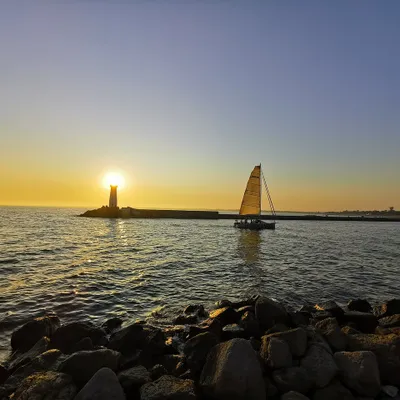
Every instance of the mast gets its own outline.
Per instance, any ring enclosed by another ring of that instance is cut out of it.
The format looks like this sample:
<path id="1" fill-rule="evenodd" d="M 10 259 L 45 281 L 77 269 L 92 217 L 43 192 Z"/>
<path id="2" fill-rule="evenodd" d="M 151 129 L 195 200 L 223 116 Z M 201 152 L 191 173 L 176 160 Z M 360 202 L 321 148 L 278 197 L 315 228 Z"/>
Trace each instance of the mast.
<path id="1" fill-rule="evenodd" d="M 262 210 L 262 192 L 261 177 L 262 173 L 261 162 L 259 166 L 260 168 L 260 179 L 259 177 L 260 181 L 260 208 L 259 215 L 261 218 Z"/>

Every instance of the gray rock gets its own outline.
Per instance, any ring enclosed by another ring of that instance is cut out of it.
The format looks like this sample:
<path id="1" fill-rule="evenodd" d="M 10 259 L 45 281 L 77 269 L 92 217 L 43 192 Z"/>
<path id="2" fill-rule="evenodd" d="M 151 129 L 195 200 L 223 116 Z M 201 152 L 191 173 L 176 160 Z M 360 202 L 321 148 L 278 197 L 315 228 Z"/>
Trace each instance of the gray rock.
<path id="1" fill-rule="evenodd" d="M 219 344 L 212 349 L 209 354 L 200 377 L 199 383 L 204 393 L 212 399 L 222 399 L 227 398 L 232 399 L 265 400 L 265 387 L 260 364 L 257 355 L 248 340 L 242 339 L 233 339 L 233 340 Z"/>
<path id="2" fill-rule="evenodd" d="M 164 366 L 160 364 L 155 364 L 149 371 L 151 380 L 156 380 L 162 376 L 164 375 L 168 375 L 168 371 L 167 370 Z"/>
<path id="3" fill-rule="evenodd" d="M 328 386 L 316 390 L 313 396 L 313 400 L 355 400 L 355 398 L 351 392 L 338 381 L 334 379 Z"/>
<path id="4" fill-rule="evenodd" d="M 380 381 L 378 365 L 375 355 L 369 351 L 357 351 L 355 352 L 339 352 L 335 353 L 334 358 L 339 369 L 339 374 L 340 378 L 345 385 L 360 395 L 374 397 L 380 392 Z"/>
<path id="5" fill-rule="evenodd" d="M 168 375 L 164 375 L 157 380 L 143 385 L 140 390 L 140 400 L 192 400 L 196 399 L 194 382 L 191 380 L 184 380 Z"/>
<path id="6" fill-rule="evenodd" d="M 79 342 L 72 346 L 72 348 L 71 352 L 74 353 L 79 351 L 88 350 L 93 350 L 94 348 L 92 341 L 89 336 L 85 338 L 81 339 Z"/>
<path id="7" fill-rule="evenodd" d="M 47 350 L 49 345 L 50 340 L 46 337 L 42 337 L 37 343 L 26 352 L 21 354 L 17 352 L 12 357 L 8 366 L 8 370 L 12 372 L 31 361 L 31 360 Z"/>
<path id="8" fill-rule="evenodd" d="M 399 390 L 397 387 L 389 385 L 386 385 L 381 387 L 381 391 L 387 395 L 388 396 L 392 398 L 396 397 L 399 391 Z"/>
<path id="9" fill-rule="evenodd" d="M 123 390 L 115 374 L 111 369 L 107 368 L 102 368 L 93 375 L 93 376 L 87 383 L 80 391 L 77 395 L 74 400 L 125 400 L 125 395 Z"/>
<path id="10" fill-rule="evenodd" d="M 111 370 L 116 371 L 119 364 L 120 353 L 109 349 L 100 349 L 102 350 L 87 351 L 83 351 L 72 354 L 61 363 L 59 367 L 59 371 L 71 375 L 77 384 L 86 384 L 92 376 L 99 370 L 104 367 L 110 368 Z"/>
<path id="11" fill-rule="evenodd" d="M 298 392 L 292 391 L 285 393 L 281 398 L 281 400 L 309 400 L 309 398 Z"/>
<path id="12" fill-rule="evenodd" d="M 101 328 L 94 326 L 93 324 L 80 322 L 75 322 L 61 326 L 51 337 L 51 347 L 61 350 L 64 354 L 68 354 L 72 353 L 74 346 L 84 338 L 89 337 L 91 340 L 94 346 L 103 345 L 106 343 L 106 332 Z"/>
<path id="13" fill-rule="evenodd" d="M 305 368 L 308 374 L 317 388 L 323 387 L 329 384 L 329 383 L 337 373 L 337 367 L 333 357 L 326 349 L 324 346 L 316 343 L 311 345 L 307 351 L 306 355 L 301 361 L 301 366 Z"/>
<path id="14" fill-rule="evenodd" d="M 400 327 L 400 314 L 395 314 L 397 315 L 394 315 L 386 317 L 379 319 L 379 325 L 384 328 L 389 328 Z"/>
<path id="15" fill-rule="evenodd" d="M 307 393 L 313 385 L 313 381 L 308 374 L 305 368 L 296 366 L 288 368 L 277 370 L 273 372 L 273 379 L 279 391 L 283 393 L 291 391 L 295 391 L 301 393 Z"/>
<path id="16" fill-rule="evenodd" d="M 259 297 L 255 304 L 255 315 L 262 328 L 266 329 L 270 328 L 277 323 L 287 323 L 289 319 L 286 310 L 283 305 L 271 299 L 264 297 Z"/>
<path id="17" fill-rule="evenodd" d="M 183 352 L 185 356 L 188 367 L 193 371 L 193 373 L 201 372 L 209 352 L 213 347 L 219 343 L 218 337 L 212 333 L 206 332 L 193 337 L 186 342 L 183 349 Z"/>
<path id="18" fill-rule="evenodd" d="M 292 356 L 290 351 L 289 346 L 286 342 L 275 337 L 270 337 L 267 343 L 266 347 L 264 341 L 261 350 L 261 357 L 264 361 L 266 365 L 273 369 L 287 368 L 292 366 Z"/>
<path id="19" fill-rule="evenodd" d="M 102 324 L 102 328 L 108 333 L 111 333 L 118 329 L 122 326 L 123 321 L 121 318 L 117 317 L 114 317 L 109 319 Z"/>
<path id="20" fill-rule="evenodd" d="M 13 351 L 25 352 L 33 346 L 43 337 L 51 337 L 60 325 L 59 317 L 55 316 L 44 316 L 46 317 L 35 318 L 34 320 L 27 323 L 12 333 L 11 342 L 11 346 Z"/>
<path id="21" fill-rule="evenodd" d="M 301 357 L 305 354 L 307 347 L 307 335 L 306 331 L 302 328 L 297 328 L 295 329 L 289 330 L 282 332 L 273 333 L 262 337 L 262 347 L 266 345 L 270 338 L 274 337 L 285 341 L 289 346 L 291 354 L 295 357 Z"/>
<path id="22" fill-rule="evenodd" d="M 370 304 L 367 300 L 361 299 L 357 299 L 355 300 L 350 300 L 347 305 L 347 308 L 352 311 L 367 312 L 372 312 L 372 308 Z"/>
<path id="23" fill-rule="evenodd" d="M 143 366 L 139 365 L 128 369 L 118 373 L 118 379 L 125 392 L 128 393 L 132 391 L 140 388 L 143 384 L 150 382 L 150 374 L 148 370 Z"/>
<path id="24" fill-rule="evenodd" d="M 246 336 L 244 330 L 240 325 L 236 324 L 229 324 L 225 326 L 224 326 L 222 330 L 222 339 L 223 341 L 230 340 L 236 338 L 243 338 Z"/>
<path id="25" fill-rule="evenodd" d="M 72 378 L 66 374 L 50 371 L 42 373 L 36 373 L 24 379 L 21 384 L 15 392 L 13 396 L 13 400 L 70 400 L 74 399 L 77 391 L 76 385 L 72 382 Z"/>
<path id="26" fill-rule="evenodd" d="M 347 339 L 346 335 L 342 332 L 336 319 L 336 318 L 331 317 L 318 322 L 315 326 L 318 331 L 323 335 L 331 347 L 335 351 L 342 351 L 346 349 L 347 345 Z"/>

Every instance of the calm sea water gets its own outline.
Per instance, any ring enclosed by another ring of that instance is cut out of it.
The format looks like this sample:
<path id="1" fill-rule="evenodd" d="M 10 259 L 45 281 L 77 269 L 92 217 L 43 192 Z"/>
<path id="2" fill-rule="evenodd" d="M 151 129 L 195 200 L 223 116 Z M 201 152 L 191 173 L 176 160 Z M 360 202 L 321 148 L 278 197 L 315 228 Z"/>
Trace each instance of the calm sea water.
<path id="1" fill-rule="evenodd" d="M 331 298 L 343 303 L 354 297 L 365 297 L 374 302 L 400 295 L 400 223 L 278 221 L 277 231 L 247 232 L 232 228 L 233 221 L 181 220 L 116 220 L 79 218 L 75 216 L 84 210 L 47 208 L 21 208 L 1 207 L 0 212 L 0 359 L 8 349 L 11 331 L 29 319 L 50 312 L 57 313 L 64 322 L 80 319 L 90 319 L 98 323 L 112 316 L 120 316 L 125 319 L 148 318 L 163 323 L 170 321 L 173 314 L 189 303 L 200 302 L 209 305 L 222 298 L 236 299 L 261 292 L 294 306 Z"/>

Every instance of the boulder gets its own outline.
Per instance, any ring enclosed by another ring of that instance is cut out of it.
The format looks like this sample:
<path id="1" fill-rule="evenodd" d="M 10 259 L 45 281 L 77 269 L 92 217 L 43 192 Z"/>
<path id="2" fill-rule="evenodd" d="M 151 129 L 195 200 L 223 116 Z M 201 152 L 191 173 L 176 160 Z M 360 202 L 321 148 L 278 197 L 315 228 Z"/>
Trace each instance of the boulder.
<path id="1" fill-rule="evenodd" d="M 84 350 L 93 350 L 94 348 L 92 341 L 89 336 L 85 338 L 81 339 L 79 342 L 72 346 L 72 348 L 71 352 L 73 353 Z"/>
<path id="2" fill-rule="evenodd" d="M 233 307 L 233 305 L 231 301 L 227 299 L 222 299 L 218 301 L 215 304 L 216 309 L 218 309 L 228 307 Z"/>
<path id="3" fill-rule="evenodd" d="M 309 323 L 312 316 L 312 314 L 308 312 L 302 311 L 296 311 L 294 312 L 289 312 L 289 316 L 291 321 L 290 325 L 296 327 L 300 327 L 307 326 Z"/>
<path id="4" fill-rule="evenodd" d="M 177 354 L 171 355 L 168 354 L 158 358 L 157 360 L 157 364 L 160 364 L 164 366 L 168 372 L 169 375 L 173 375 L 178 374 L 178 375 L 184 372 L 183 370 L 178 368 L 180 364 L 184 363 L 184 356 L 178 355 Z M 186 364 L 184 369 L 186 370 Z"/>
<path id="5" fill-rule="evenodd" d="M 290 351 L 289 345 L 285 341 L 275 337 L 270 337 L 268 341 L 262 346 L 260 354 L 266 365 L 272 369 L 287 368 L 292 366 L 292 355 Z"/>
<path id="6" fill-rule="evenodd" d="M 333 380 L 329 385 L 323 388 L 317 389 L 314 393 L 312 400 L 356 400 L 352 393 L 337 380 Z"/>
<path id="7" fill-rule="evenodd" d="M 230 324 L 225 326 L 224 326 L 222 330 L 222 336 L 221 336 L 223 341 L 230 340 L 236 338 L 244 338 L 246 337 L 244 329 L 239 325 L 237 324 Z"/>
<path id="8" fill-rule="evenodd" d="M 78 352 L 71 355 L 62 362 L 59 367 L 59 371 L 71 375 L 76 383 L 80 385 L 87 383 L 92 376 L 99 370 L 104 367 L 110 368 L 111 370 L 116 371 L 119 364 L 120 353 L 109 349 L 101 349 L 99 350 Z"/>
<path id="9" fill-rule="evenodd" d="M 400 299 L 392 299 L 388 301 L 387 301 L 375 310 L 375 312 L 379 318 L 381 318 L 398 314 L 400 314 Z"/>
<path id="10" fill-rule="evenodd" d="M 386 385 L 381 387 L 381 392 L 385 394 L 391 398 L 397 397 L 399 390 L 397 387 L 389 385 Z"/>
<path id="11" fill-rule="evenodd" d="M 183 352 L 185 356 L 188 367 L 195 373 L 201 372 L 205 362 L 208 354 L 213 347 L 219 343 L 218 337 L 212 333 L 206 332 L 193 337 L 186 342 L 183 349 Z"/>
<path id="12" fill-rule="evenodd" d="M 12 400 L 18 400 L 70 400 L 74 399 L 77 391 L 77 389 L 70 376 L 65 374 L 49 371 L 48 372 L 36 373 L 24 379 L 23 381 L 13 395 Z"/>
<path id="13" fill-rule="evenodd" d="M 208 313 L 205 310 L 204 306 L 200 304 L 193 304 L 187 306 L 184 311 L 184 314 L 193 314 L 200 318 L 206 318 L 208 317 Z"/>
<path id="14" fill-rule="evenodd" d="M 227 398 L 231 399 L 266 400 L 265 387 L 260 364 L 257 355 L 248 340 L 243 339 L 234 339 L 217 345 L 210 351 L 200 377 L 199 383 L 205 395 L 212 399 L 222 399 Z"/>
<path id="15" fill-rule="evenodd" d="M 90 323 L 77 322 L 73 322 L 62 326 L 55 332 L 51 338 L 50 346 L 57 349 L 61 350 L 64 354 L 68 354 L 72 353 L 74 347 L 78 342 L 87 337 L 90 338 L 94 346 L 100 345 L 104 345 L 106 342 L 106 332 L 101 328 L 97 327 Z"/>
<path id="16" fill-rule="evenodd" d="M 368 301 L 363 299 L 357 299 L 355 300 L 350 300 L 347 305 L 348 310 L 352 311 L 356 311 L 370 313 L 372 312 L 372 307 Z"/>
<path id="17" fill-rule="evenodd" d="M 309 398 L 298 392 L 292 391 L 285 393 L 281 398 L 281 400 L 309 400 Z"/>
<path id="18" fill-rule="evenodd" d="M 343 325 L 343 324 L 352 326 L 358 330 L 364 333 L 373 333 L 375 329 L 378 324 L 378 319 L 374 314 L 355 311 L 351 311 L 343 314 L 340 318 L 339 322 Z"/>
<path id="19" fill-rule="evenodd" d="M 261 330 L 258 321 L 255 317 L 254 313 L 249 311 L 247 311 L 243 313 L 239 322 L 239 326 L 243 329 L 244 336 L 248 338 L 253 337 L 260 337 L 261 333 Z"/>
<path id="20" fill-rule="evenodd" d="M 210 318 L 215 319 L 217 319 L 221 324 L 223 326 L 230 324 L 232 324 L 237 323 L 240 317 L 238 313 L 231 307 L 223 307 L 225 308 L 220 308 L 211 312 L 210 314 Z"/>
<path id="21" fill-rule="evenodd" d="M 4 383 L 7 379 L 9 375 L 9 371 L 1 364 L 0 365 L 0 385 Z"/>
<path id="22" fill-rule="evenodd" d="M 134 390 L 138 390 L 143 384 L 147 383 L 151 380 L 149 371 L 143 366 L 139 365 L 128 369 L 118 373 L 118 379 L 120 384 L 124 390 L 128 394 Z"/>
<path id="23" fill-rule="evenodd" d="M 175 319 L 174 317 L 173 321 L 172 321 L 174 325 L 184 325 L 195 324 L 198 322 L 198 318 L 196 315 L 192 315 L 180 314 L 182 315 L 178 315 Z"/>
<path id="24" fill-rule="evenodd" d="M 358 330 L 350 326 L 346 325 L 341 328 L 341 331 L 346 335 L 359 334 L 362 333 Z"/>
<path id="25" fill-rule="evenodd" d="M 309 347 L 305 356 L 301 361 L 301 366 L 304 367 L 313 382 L 315 387 L 320 388 L 325 386 L 329 384 L 329 383 L 337 373 L 337 368 L 336 364 L 332 355 L 322 344 L 314 343 Z"/>
<path id="26" fill-rule="evenodd" d="M 264 382 L 265 386 L 266 396 L 267 399 L 274 398 L 278 395 L 278 390 L 277 388 L 270 377 L 266 376 L 264 376 Z"/>
<path id="27" fill-rule="evenodd" d="M 332 301 L 328 301 L 324 302 L 318 303 L 313 307 L 318 311 L 322 311 L 326 312 L 330 314 L 334 317 L 339 317 L 343 315 L 344 314 L 344 310 L 339 306 L 338 306 L 336 302 Z"/>
<path id="28" fill-rule="evenodd" d="M 368 334 L 356 334 L 348 336 L 348 351 L 372 351 L 376 356 L 380 373 L 381 382 L 385 384 L 389 384 L 397 386 L 400 385 L 400 337 L 395 334 L 382 335 Z"/>
<path id="29" fill-rule="evenodd" d="M 331 317 L 318 322 L 315 326 L 318 331 L 323 335 L 331 347 L 335 351 L 341 351 L 346 349 L 347 343 L 347 339 L 346 335 L 342 332 L 336 319 L 336 318 Z"/>
<path id="30" fill-rule="evenodd" d="M 379 326 L 383 328 L 391 328 L 400 327 L 400 314 L 390 316 L 381 318 L 380 320 L 379 318 Z"/>
<path id="31" fill-rule="evenodd" d="M 275 324 L 280 322 L 283 323 L 287 323 L 289 319 L 285 307 L 279 303 L 271 299 L 264 297 L 259 297 L 255 304 L 255 315 L 262 328 L 266 329 L 270 328 Z"/>
<path id="32" fill-rule="evenodd" d="M 367 396 L 374 397 L 380 392 L 380 382 L 379 371 L 376 356 L 370 351 L 358 351 L 354 352 L 338 352 L 334 354 L 334 358 L 339 370 L 339 376 L 342 382 L 349 388 L 353 390 L 358 394 L 362 396 Z"/>
<path id="33" fill-rule="evenodd" d="M 168 371 L 167 370 L 164 366 L 160 364 L 155 364 L 149 371 L 151 380 L 156 380 L 162 376 L 164 375 L 168 375 Z"/>
<path id="34" fill-rule="evenodd" d="M 274 333 L 284 332 L 290 330 L 287 325 L 286 325 L 282 323 L 278 323 L 276 324 L 275 324 L 265 332 L 265 335 L 268 335 Z"/>
<path id="35" fill-rule="evenodd" d="M 279 391 L 285 393 L 285 392 L 294 391 L 301 393 L 307 393 L 313 385 L 313 381 L 308 374 L 305 368 L 297 366 L 281 369 L 274 371 L 272 375 L 275 383 Z"/>
<path id="36" fill-rule="evenodd" d="M 12 333 L 11 342 L 11 347 L 13 351 L 25 352 L 33 346 L 43 337 L 51 337 L 60 325 L 59 317 L 55 316 L 46 316 L 44 317 L 35 318 L 33 321 L 30 321 Z"/>
<path id="37" fill-rule="evenodd" d="M 111 333 L 118 329 L 122 326 L 123 321 L 121 318 L 117 317 L 114 317 L 107 320 L 102 324 L 102 328 L 108 333 Z"/>
<path id="38" fill-rule="evenodd" d="M 143 385 L 140 390 L 140 400 L 192 400 L 196 399 L 194 382 L 191 380 L 183 380 L 169 375 L 165 375 L 154 381 Z"/>
<path id="39" fill-rule="evenodd" d="M 273 333 L 262 337 L 262 348 L 267 345 L 270 338 L 274 337 L 283 340 L 288 344 L 291 354 L 295 357 L 301 357 L 305 354 L 307 347 L 307 332 L 302 328 L 297 328 L 281 332 Z"/>
<path id="40" fill-rule="evenodd" d="M 109 340 L 108 348 L 118 351 L 124 354 L 131 354 L 135 352 L 138 348 L 142 348 L 145 342 L 146 335 L 141 324 L 134 323 L 112 334 Z"/>
<path id="41" fill-rule="evenodd" d="M 125 400 L 124 392 L 119 382 L 115 373 L 111 369 L 107 368 L 100 368 L 93 376 L 82 389 L 78 393 L 74 400 Z"/>

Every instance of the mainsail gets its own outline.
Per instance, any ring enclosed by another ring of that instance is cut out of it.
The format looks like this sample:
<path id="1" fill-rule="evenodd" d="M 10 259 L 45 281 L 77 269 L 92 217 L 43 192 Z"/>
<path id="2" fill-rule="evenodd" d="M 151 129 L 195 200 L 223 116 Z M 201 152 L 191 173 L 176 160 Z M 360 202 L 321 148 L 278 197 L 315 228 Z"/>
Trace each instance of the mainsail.
<path id="1" fill-rule="evenodd" d="M 259 215 L 261 211 L 261 178 L 260 180 L 261 172 L 261 166 L 259 165 L 254 168 L 249 178 L 243 198 L 239 214 L 242 215 Z"/>

